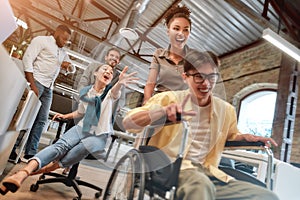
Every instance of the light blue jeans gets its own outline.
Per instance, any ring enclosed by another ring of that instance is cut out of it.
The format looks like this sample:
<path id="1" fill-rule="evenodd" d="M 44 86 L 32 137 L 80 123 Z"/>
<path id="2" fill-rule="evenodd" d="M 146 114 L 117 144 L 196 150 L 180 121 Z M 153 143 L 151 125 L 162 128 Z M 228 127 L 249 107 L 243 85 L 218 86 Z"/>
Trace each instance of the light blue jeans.
<path id="1" fill-rule="evenodd" d="M 41 102 L 41 106 L 34 122 L 29 135 L 25 148 L 25 155 L 34 155 L 37 153 L 40 139 L 43 130 L 48 120 L 49 113 L 52 101 L 52 96 L 53 92 L 52 89 L 46 87 L 37 81 L 35 81 L 35 83 L 38 89 L 39 93 L 39 99 Z"/>
<path id="2" fill-rule="evenodd" d="M 32 158 L 29 160 L 35 159 L 39 164 L 39 169 L 53 161 L 59 161 L 60 167 L 68 167 L 79 162 L 83 159 L 89 154 L 103 151 L 106 145 L 107 138 L 109 134 L 95 135 L 88 133 L 82 133 L 82 127 L 76 125 L 63 134 L 60 139 L 53 144 L 45 148 L 38 153 Z"/>

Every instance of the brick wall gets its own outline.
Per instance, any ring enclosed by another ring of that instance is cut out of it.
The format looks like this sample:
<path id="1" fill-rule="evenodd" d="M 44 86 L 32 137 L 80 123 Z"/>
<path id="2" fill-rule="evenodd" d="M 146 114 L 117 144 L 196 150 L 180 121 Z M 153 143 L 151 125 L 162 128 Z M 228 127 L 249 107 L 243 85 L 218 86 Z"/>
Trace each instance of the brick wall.
<path id="1" fill-rule="evenodd" d="M 281 60 L 281 53 L 275 48 L 269 44 L 263 43 L 254 46 L 245 51 L 234 54 L 221 59 L 221 63 L 220 72 L 222 76 L 226 90 L 227 98 L 228 102 L 232 103 L 233 96 L 237 93 L 242 89 L 252 84 L 257 83 L 277 83 L 278 79 L 280 62 Z"/>
<path id="2" fill-rule="evenodd" d="M 270 44 L 262 41 L 250 47 L 246 50 L 232 54 L 228 56 L 221 58 L 221 63 L 220 72 L 224 81 L 224 85 L 226 92 L 226 100 L 231 103 L 233 103 L 234 94 L 235 95 L 244 88 L 253 84 L 258 83 L 273 83 L 277 84 L 279 76 L 279 67 L 281 63 L 282 53 L 276 48 Z M 300 126 L 298 122 L 297 124 L 297 119 L 300 118 L 300 102 L 298 99 L 296 115 L 293 141 L 291 158 L 290 162 L 295 162 L 300 163 L 300 152 L 298 148 L 300 144 Z"/>

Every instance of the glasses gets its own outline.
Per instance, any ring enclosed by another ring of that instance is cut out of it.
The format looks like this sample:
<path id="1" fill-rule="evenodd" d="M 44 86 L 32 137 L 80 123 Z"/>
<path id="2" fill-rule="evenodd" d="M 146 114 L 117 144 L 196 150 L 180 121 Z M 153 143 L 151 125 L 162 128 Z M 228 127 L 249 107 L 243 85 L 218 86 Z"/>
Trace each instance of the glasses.
<path id="1" fill-rule="evenodd" d="M 203 83 L 206 79 L 211 83 L 216 83 L 218 80 L 220 75 L 218 74 L 220 73 L 212 73 L 208 74 L 200 73 L 190 74 L 186 72 L 185 74 L 188 76 L 193 76 L 193 81 L 196 83 Z"/>

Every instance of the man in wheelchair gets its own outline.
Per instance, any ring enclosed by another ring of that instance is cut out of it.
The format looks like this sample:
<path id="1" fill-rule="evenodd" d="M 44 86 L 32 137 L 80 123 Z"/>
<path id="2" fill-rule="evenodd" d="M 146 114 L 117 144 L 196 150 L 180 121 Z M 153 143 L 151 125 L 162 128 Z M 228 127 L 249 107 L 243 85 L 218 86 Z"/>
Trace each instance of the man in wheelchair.
<path id="1" fill-rule="evenodd" d="M 143 128 L 164 117 L 171 122 L 176 122 L 176 117 L 179 113 L 188 123 L 189 136 L 184 151 L 176 194 L 176 199 L 196 200 L 201 199 L 205 200 L 212 199 L 268 199 L 273 200 L 278 198 L 273 192 L 267 189 L 247 182 L 236 180 L 218 169 L 221 156 L 226 140 L 255 142 L 260 141 L 268 145 L 277 145 L 274 139 L 240 133 L 237 127 L 237 122 L 235 110 L 233 106 L 221 99 L 215 96 L 212 91 L 216 84 L 220 84 L 220 79 L 217 67 L 207 54 L 195 51 L 192 51 L 185 56 L 184 72 L 181 76 L 190 88 L 183 91 L 170 91 L 157 94 L 152 97 L 144 106 L 133 109 L 126 116 L 123 121 L 124 127 L 131 132 L 140 132 Z M 176 123 L 162 127 L 153 134 L 148 144 L 157 147 L 174 160 L 181 141 L 181 128 L 182 124 Z"/>

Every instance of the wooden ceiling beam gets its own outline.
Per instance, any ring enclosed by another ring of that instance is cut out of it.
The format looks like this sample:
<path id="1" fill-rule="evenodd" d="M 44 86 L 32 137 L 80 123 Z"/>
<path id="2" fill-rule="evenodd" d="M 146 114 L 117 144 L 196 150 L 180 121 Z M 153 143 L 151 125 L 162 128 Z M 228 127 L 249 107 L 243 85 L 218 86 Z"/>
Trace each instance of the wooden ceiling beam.
<path id="1" fill-rule="evenodd" d="M 111 20 L 118 24 L 120 23 L 121 19 L 117 16 L 98 3 L 94 0 L 90 0 L 89 3 L 97 8 L 109 16 L 111 17 L 109 18 L 113 19 Z"/>
<path id="2" fill-rule="evenodd" d="M 106 39 L 105 38 L 101 38 L 77 27 L 70 23 L 62 20 L 50 14 L 35 7 L 30 4 L 30 6 L 28 3 L 21 1 L 12 1 L 11 4 L 12 5 L 15 7 L 26 10 L 26 12 L 29 16 L 31 12 L 31 18 L 37 18 L 34 14 L 36 13 L 43 16 L 44 17 L 52 20 L 60 24 L 66 25 L 67 26 L 71 29 L 92 39 L 98 42 L 102 42 Z"/>
<path id="3" fill-rule="evenodd" d="M 226 2 L 238 11 L 241 12 L 250 18 L 256 23 L 263 27 L 273 29 L 271 30 L 276 31 L 276 28 L 278 28 L 274 26 L 267 20 L 250 8 L 244 3 L 242 1 L 230 0 L 225 0 Z"/>
<path id="4" fill-rule="evenodd" d="M 241 12 L 247 16 L 251 19 L 256 23 L 261 26 L 265 28 L 269 28 L 273 30 L 275 32 L 277 32 L 277 27 L 276 27 L 273 25 L 267 20 L 250 8 L 244 3 L 242 1 L 230 0 L 223 0 L 225 1 L 234 8 L 238 11 Z M 299 45 L 299 42 L 298 42 L 293 38 L 285 33 L 281 31 L 280 33 L 280 37 L 281 36 L 291 43 Z M 267 1 L 269 0 L 264 0 Z"/>
<path id="5" fill-rule="evenodd" d="M 293 39 L 297 40 L 297 35 L 289 20 L 287 19 L 286 12 L 290 12 L 287 10 L 286 11 L 286 7 L 285 5 L 281 5 L 275 2 L 276 1 L 272 1 L 270 2 L 272 6 L 281 19 L 284 23 L 285 27 L 286 27 L 288 32 Z"/>

